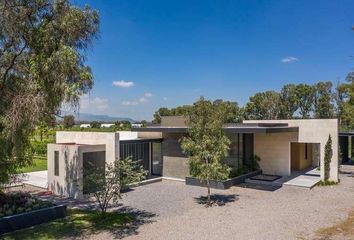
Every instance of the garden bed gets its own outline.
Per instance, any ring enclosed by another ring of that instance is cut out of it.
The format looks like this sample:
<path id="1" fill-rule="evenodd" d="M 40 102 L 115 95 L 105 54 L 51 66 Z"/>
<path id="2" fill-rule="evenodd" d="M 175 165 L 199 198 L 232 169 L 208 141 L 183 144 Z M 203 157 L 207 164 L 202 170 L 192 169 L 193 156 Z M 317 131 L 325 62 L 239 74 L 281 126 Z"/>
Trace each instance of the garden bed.
<path id="1" fill-rule="evenodd" d="M 0 235 L 6 233 L 34 226 L 60 218 L 64 218 L 66 215 L 66 205 L 57 205 L 59 206 L 53 205 L 55 206 L 50 207 L 23 213 L 13 215 L 0 218 Z"/>
<path id="2" fill-rule="evenodd" d="M 262 173 L 262 170 L 256 170 L 251 172 L 250 172 L 236 177 L 225 180 L 211 180 L 210 183 L 210 187 L 216 189 L 227 189 L 234 185 L 240 184 L 244 182 L 246 180 L 245 179 L 258 175 Z M 198 186 L 202 186 L 204 187 L 207 185 L 204 183 L 202 183 L 197 179 L 193 177 L 186 177 L 185 180 L 186 185 Z"/>
<path id="3" fill-rule="evenodd" d="M 12 192 L 8 193 L 0 193 L 0 234 L 28 227 L 52 220 L 57 218 L 65 216 L 66 208 L 65 206 L 54 206 L 51 202 L 42 200 L 28 193 L 22 192 Z"/>

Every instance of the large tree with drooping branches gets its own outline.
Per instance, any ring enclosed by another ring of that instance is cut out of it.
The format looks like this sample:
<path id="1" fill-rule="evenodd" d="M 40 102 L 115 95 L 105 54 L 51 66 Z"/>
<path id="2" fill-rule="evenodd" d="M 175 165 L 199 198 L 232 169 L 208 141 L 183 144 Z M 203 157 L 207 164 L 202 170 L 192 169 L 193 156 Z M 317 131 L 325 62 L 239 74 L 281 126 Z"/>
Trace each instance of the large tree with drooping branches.
<path id="1" fill-rule="evenodd" d="M 0 7 L 0 147 L 0 183 L 6 182 L 11 174 L 21 167 L 31 163 L 31 159 L 28 136 L 32 133 L 37 124 L 50 118 L 59 113 L 60 107 L 63 102 L 76 106 L 81 95 L 89 91 L 93 84 L 93 78 L 90 67 L 85 64 L 85 53 L 97 35 L 99 24 L 99 17 L 96 11 L 87 6 L 83 8 L 74 6 L 67 0 L 0 0 Z"/>

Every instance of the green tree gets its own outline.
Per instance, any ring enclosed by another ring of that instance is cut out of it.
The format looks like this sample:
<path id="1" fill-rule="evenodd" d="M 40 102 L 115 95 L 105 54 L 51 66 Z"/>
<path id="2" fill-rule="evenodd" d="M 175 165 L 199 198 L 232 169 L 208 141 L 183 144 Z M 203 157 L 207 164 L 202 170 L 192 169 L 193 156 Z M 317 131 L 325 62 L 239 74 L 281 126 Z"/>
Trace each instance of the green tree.
<path id="1" fill-rule="evenodd" d="M 256 93 L 254 96 L 250 97 L 250 101 L 246 104 L 245 110 L 245 114 L 247 119 L 253 119 L 257 120 L 262 119 L 277 119 L 279 118 L 280 110 L 280 94 L 274 91 L 268 91 L 264 92 Z"/>
<path id="2" fill-rule="evenodd" d="M 225 112 L 225 123 L 237 123 L 242 122 L 244 113 L 243 109 L 239 107 L 237 102 L 225 101 L 217 99 L 212 103 L 217 106 L 224 109 L 221 110 Z"/>
<path id="3" fill-rule="evenodd" d="M 91 194 L 95 199 L 101 211 L 102 216 L 104 217 L 108 207 L 111 202 L 117 205 L 122 196 L 121 191 L 127 188 L 129 184 L 139 182 L 143 180 L 146 175 L 146 171 L 144 171 L 143 167 L 138 161 L 134 161 L 130 158 L 125 159 L 117 160 L 113 163 L 108 163 L 103 167 L 91 166 L 90 169 L 92 170 L 86 170 L 87 172 L 85 178 L 85 188 L 89 194 Z"/>
<path id="4" fill-rule="evenodd" d="M 312 86 L 305 84 L 300 84 L 296 86 L 296 94 L 298 101 L 299 110 L 300 114 L 303 119 L 310 118 L 311 114 L 311 112 L 313 109 L 315 93 L 314 89 Z"/>
<path id="5" fill-rule="evenodd" d="M 343 106 L 346 101 L 347 101 L 348 97 L 348 91 L 347 84 L 345 84 L 338 82 L 334 92 L 333 96 L 335 103 L 335 112 L 336 116 L 339 120 L 339 123 L 341 126 L 342 122 L 342 115 L 344 106 Z"/>
<path id="6" fill-rule="evenodd" d="M 101 123 L 97 121 L 92 121 L 90 124 L 91 128 L 100 128 L 101 127 Z"/>
<path id="7" fill-rule="evenodd" d="M 47 135 L 49 131 L 48 125 L 45 122 L 41 121 L 37 126 L 36 130 L 37 130 L 36 132 L 38 133 L 40 137 L 40 140 L 42 143 L 43 139 L 43 135 Z"/>
<path id="8" fill-rule="evenodd" d="M 298 108 L 298 101 L 296 91 L 296 85 L 292 84 L 287 84 L 282 87 L 280 94 L 280 103 L 281 101 L 280 108 L 280 118 L 285 119 L 292 119 L 294 115 Z"/>
<path id="9" fill-rule="evenodd" d="M 73 127 L 75 124 L 75 119 L 73 115 L 67 115 L 63 117 L 63 124 L 64 128 L 67 128 L 65 129 Z"/>
<path id="10" fill-rule="evenodd" d="M 315 95 L 314 108 L 315 118 L 321 118 L 319 119 L 328 118 L 333 118 L 334 116 L 334 108 L 333 99 L 332 86 L 333 86 L 332 82 L 328 81 L 326 82 L 319 82 L 314 86 L 315 90 Z"/>
<path id="11" fill-rule="evenodd" d="M 161 107 L 163 108 L 159 108 L 158 111 L 155 112 L 153 116 L 153 123 L 157 124 L 161 123 L 161 117 L 164 116 L 170 116 L 171 114 L 169 109 L 165 107 Z"/>
<path id="12" fill-rule="evenodd" d="M 326 143 L 325 147 L 324 164 L 324 180 L 326 183 L 329 179 L 330 175 L 330 165 L 333 154 L 332 146 L 332 142 L 331 135 L 329 135 L 329 137 Z"/>
<path id="13" fill-rule="evenodd" d="M 206 184 L 207 190 L 208 205 L 211 205 L 210 192 L 210 180 L 226 179 L 231 169 L 221 163 L 221 159 L 227 156 L 229 148 L 230 140 L 225 135 L 223 127 L 225 113 L 223 109 L 201 97 L 198 101 L 194 103 L 191 111 L 188 116 L 190 126 L 188 130 L 188 136 L 181 138 L 181 146 L 183 150 L 189 157 L 189 164 L 191 171 L 191 175 L 195 177 L 200 181 Z"/>
<path id="14" fill-rule="evenodd" d="M 129 131 L 131 130 L 131 126 L 132 126 L 131 122 L 127 121 L 117 121 L 115 124 L 115 130 L 118 131 Z"/>
<path id="15" fill-rule="evenodd" d="M 83 9 L 70 4 L 69 0 L 59 0 L 55 1 L 47 0 L 1 0 L 0 5 L 0 93 L 0 183 L 6 182 L 11 174 L 19 168 L 31 163 L 29 136 L 33 133 L 35 126 L 49 115 L 58 114 L 61 105 L 64 100 L 76 107 L 80 95 L 84 94 L 92 87 L 93 79 L 90 68 L 85 63 L 85 56 L 86 50 L 95 38 L 99 24 L 98 13 L 87 7 Z"/>
<path id="16" fill-rule="evenodd" d="M 341 127 L 350 130 L 354 129 L 354 72 L 352 72 L 347 75 L 346 79 L 346 83 L 342 84 L 341 87 L 344 92 L 345 92 L 344 99 L 341 106 L 342 106 L 340 118 L 341 122 Z"/>

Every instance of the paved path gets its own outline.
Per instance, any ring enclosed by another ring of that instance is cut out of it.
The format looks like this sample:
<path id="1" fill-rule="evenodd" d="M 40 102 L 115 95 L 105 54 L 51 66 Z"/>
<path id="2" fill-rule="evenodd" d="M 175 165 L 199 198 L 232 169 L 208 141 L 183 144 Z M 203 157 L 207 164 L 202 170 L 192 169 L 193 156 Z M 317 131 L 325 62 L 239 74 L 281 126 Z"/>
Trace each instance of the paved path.
<path id="1" fill-rule="evenodd" d="M 48 185 L 48 182 L 47 171 L 38 171 L 36 172 L 32 172 L 26 173 L 21 177 L 23 183 L 38 187 L 42 188 L 47 189 Z"/>

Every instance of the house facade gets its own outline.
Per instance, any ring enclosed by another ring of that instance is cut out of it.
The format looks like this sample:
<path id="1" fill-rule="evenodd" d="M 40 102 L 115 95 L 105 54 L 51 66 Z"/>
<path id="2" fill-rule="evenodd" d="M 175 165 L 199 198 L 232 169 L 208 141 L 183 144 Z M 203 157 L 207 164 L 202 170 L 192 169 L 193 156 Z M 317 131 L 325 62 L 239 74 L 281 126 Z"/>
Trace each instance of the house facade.
<path id="1" fill-rule="evenodd" d="M 84 193 L 85 162 L 90 161 L 98 165 L 131 156 L 135 160 L 140 160 L 149 177 L 159 176 L 169 179 L 183 180 L 190 175 L 188 164 L 188 158 L 183 152 L 180 145 L 180 139 L 188 134 L 188 127 L 184 117 L 162 117 L 161 124 L 140 128 L 133 128 L 131 132 L 102 133 L 94 132 L 57 132 L 55 144 L 48 145 L 48 178 L 50 190 L 57 194 L 80 198 Z M 250 163 L 256 154 L 260 159 L 259 166 L 265 174 L 288 176 L 295 172 L 312 167 L 320 167 L 322 180 L 324 176 L 324 148 L 330 134 L 333 153 L 331 161 L 330 179 L 338 182 L 338 119 L 308 119 L 304 120 L 248 120 L 238 124 L 224 124 L 225 133 L 231 140 L 229 156 L 222 161 L 235 170 Z M 69 162 L 76 162 L 73 168 L 68 167 Z M 68 182 L 76 183 L 69 186 L 64 186 Z M 55 173 L 59 167 L 59 175 Z M 73 192 L 73 185 L 77 186 Z"/>

